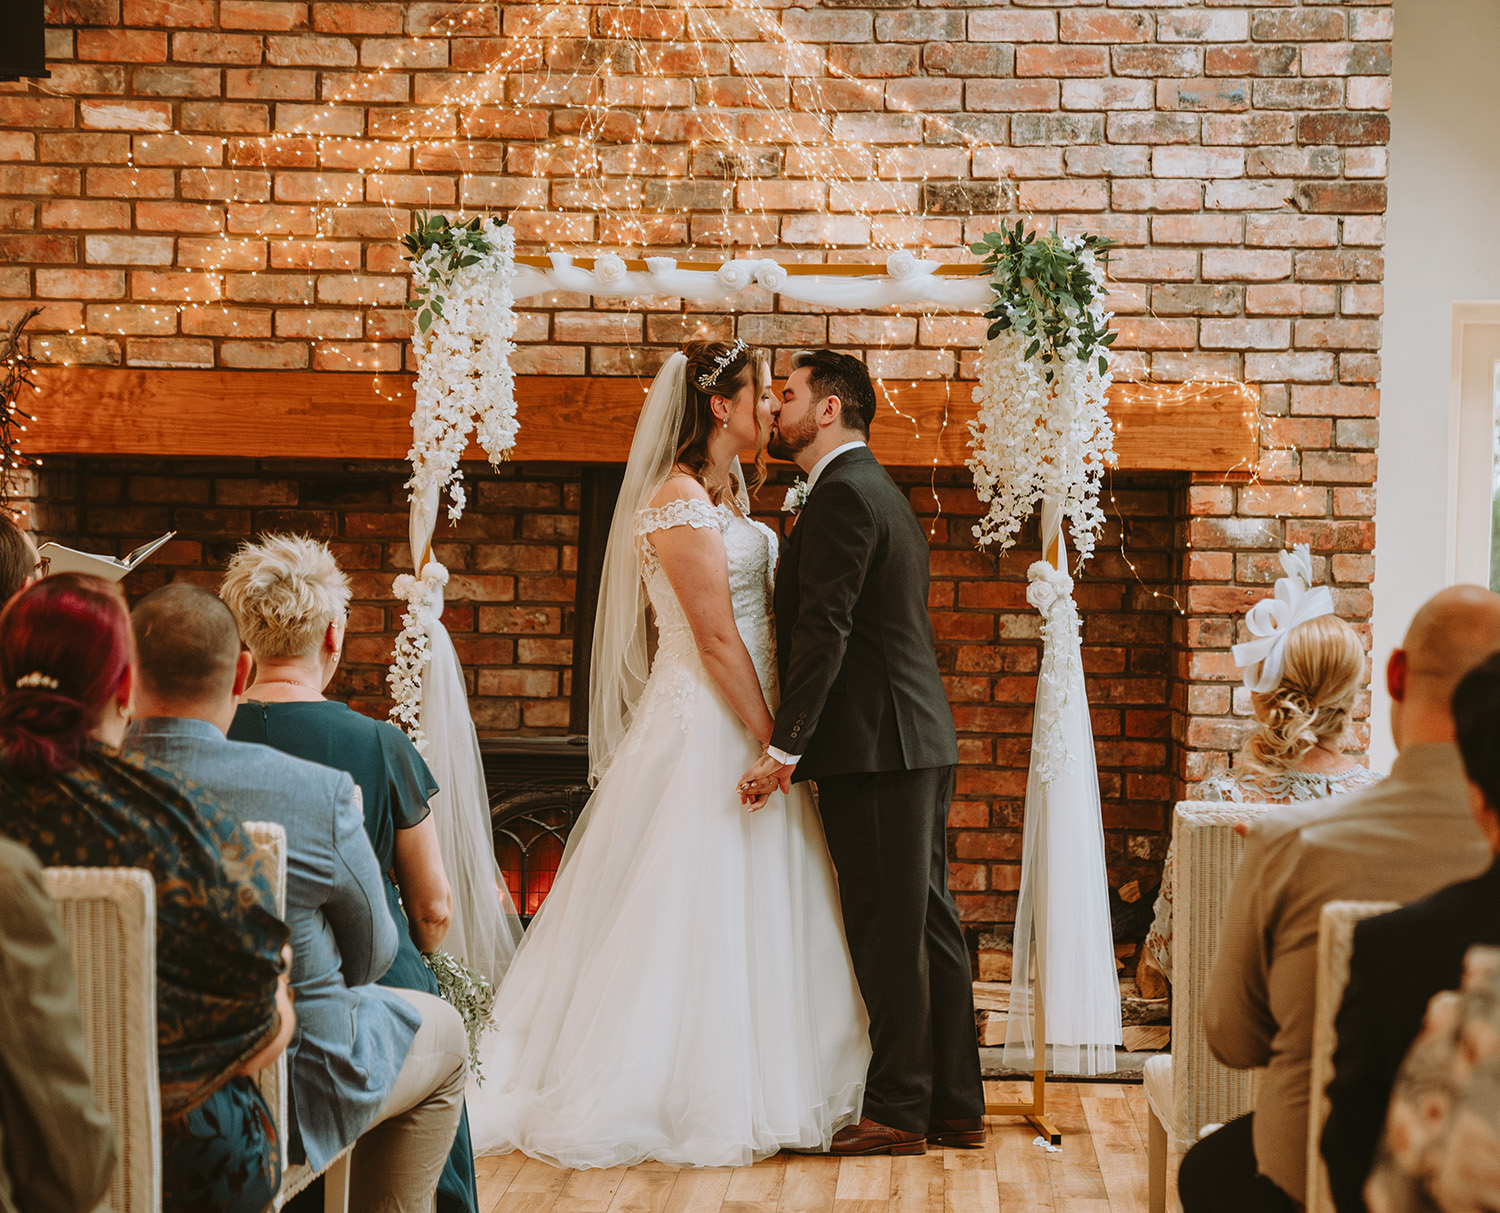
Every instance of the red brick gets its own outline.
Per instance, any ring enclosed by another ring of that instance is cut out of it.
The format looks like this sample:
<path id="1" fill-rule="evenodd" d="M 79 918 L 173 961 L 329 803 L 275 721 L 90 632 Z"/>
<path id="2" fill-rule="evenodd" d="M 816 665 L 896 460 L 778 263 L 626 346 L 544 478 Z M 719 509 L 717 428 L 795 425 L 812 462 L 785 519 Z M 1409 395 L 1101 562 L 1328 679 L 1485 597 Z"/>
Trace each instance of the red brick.
<path id="1" fill-rule="evenodd" d="M 167 59 L 167 33 L 150 30 L 85 28 L 78 31 L 76 45 L 77 58 L 84 61 L 161 63 Z"/>
<path id="2" fill-rule="evenodd" d="M 1039 76 L 1075 78 L 1093 76 L 1109 75 L 1109 52 L 1106 48 L 1085 46 L 1062 46 L 1038 44 L 1023 44 L 1016 47 L 1015 73 L 1018 77 Z"/>

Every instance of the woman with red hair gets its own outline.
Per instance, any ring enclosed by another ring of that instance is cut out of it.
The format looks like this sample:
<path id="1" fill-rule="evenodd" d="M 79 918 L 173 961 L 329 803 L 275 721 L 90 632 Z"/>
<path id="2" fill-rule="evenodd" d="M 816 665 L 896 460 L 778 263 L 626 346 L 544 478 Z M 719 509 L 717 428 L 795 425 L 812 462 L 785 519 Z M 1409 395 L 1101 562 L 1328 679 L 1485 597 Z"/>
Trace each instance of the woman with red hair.
<path id="1" fill-rule="evenodd" d="M 0 611 L 0 833 L 29 847 L 43 864 L 145 868 L 156 882 L 158 1053 L 162 1118 L 163 1210 L 199 1213 L 258 1213 L 270 1204 L 280 1184 L 279 1150 L 269 1113 L 251 1075 L 272 1062 L 289 1041 L 295 1024 L 285 986 L 287 928 L 274 916 L 271 887 L 248 836 L 216 803 L 144 757 L 117 752 L 128 719 L 133 679 L 133 653 L 127 608 L 118 587 L 92 577 L 63 573 L 25 588 Z"/>

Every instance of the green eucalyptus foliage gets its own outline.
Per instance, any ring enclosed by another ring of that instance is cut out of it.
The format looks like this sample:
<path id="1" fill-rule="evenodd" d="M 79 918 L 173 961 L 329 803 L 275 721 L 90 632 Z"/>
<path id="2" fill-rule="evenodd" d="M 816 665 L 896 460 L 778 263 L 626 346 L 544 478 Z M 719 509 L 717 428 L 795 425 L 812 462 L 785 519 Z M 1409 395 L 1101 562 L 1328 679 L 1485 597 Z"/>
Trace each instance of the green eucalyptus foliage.
<path id="1" fill-rule="evenodd" d="M 443 314 L 443 290 L 458 270 L 477 264 L 492 248 L 482 229 L 482 218 L 476 217 L 465 223 L 451 221 L 446 215 L 418 212 L 415 217 L 415 230 L 401 237 L 401 244 L 409 251 L 404 259 L 415 263 L 425 263 L 426 279 L 418 281 L 415 298 L 405 305 L 417 311 L 416 325 L 420 333 L 425 334 L 433 322 Z"/>
<path id="2" fill-rule="evenodd" d="M 493 1022 L 493 1009 L 496 993 L 488 980 L 450 953 L 439 951 L 422 957 L 435 976 L 441 996 L 460 1013 L 468 1036 L 470 1069 L 477 1079 L 481 1078 L 478 1047 L 482 1034 Z"/>
<path id="3" fill-rule="evenodd" d="M 1104 256 L 1114 240 L 1091 234 L 1065 239 L 1054 232 L 1039 236 L 1018 219 L 1012 228 L 1002 224 L 999 231 L 988 233 L 970 249 L 988 268 L 996 300 L 985 314 L 990 321 L 987 340 L 1014 326 L 1018 334 L 1030 338 L 1023 354 L 1028 360 L 1039 355 L 1048 366 L 1044 374 L 1048 384 L 1054 379 L 1053 363 L 1068 354 L 1081 358 L 1097 356 L 1101 375 L 1108 369 L 1104 349 L 1113 343 L 1117 334 L 1108 330 L 1096 301 L 1103 292 L 1081 257 L 1085 251 Z"/>

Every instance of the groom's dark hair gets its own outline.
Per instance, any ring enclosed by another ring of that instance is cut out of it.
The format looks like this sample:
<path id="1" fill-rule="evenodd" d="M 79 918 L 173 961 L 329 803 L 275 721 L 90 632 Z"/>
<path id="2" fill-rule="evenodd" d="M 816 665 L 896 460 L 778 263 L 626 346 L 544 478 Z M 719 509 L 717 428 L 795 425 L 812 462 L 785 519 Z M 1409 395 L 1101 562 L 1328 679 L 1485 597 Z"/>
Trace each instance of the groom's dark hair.
<path id="1" fill-rule="evenodd" d="M 854 356 L 827 349 L 800 351 L 792 356 L 791 369 L 809 368 L 809 388 L 815 400 L 831 396 L 839 398 L 842 406 L 842 421 L 845 427 L 860 433 L 863 438 L 869 439 L 869 428 L 876 411 L 876 397 L 869 373 L 864 363 Z"/>

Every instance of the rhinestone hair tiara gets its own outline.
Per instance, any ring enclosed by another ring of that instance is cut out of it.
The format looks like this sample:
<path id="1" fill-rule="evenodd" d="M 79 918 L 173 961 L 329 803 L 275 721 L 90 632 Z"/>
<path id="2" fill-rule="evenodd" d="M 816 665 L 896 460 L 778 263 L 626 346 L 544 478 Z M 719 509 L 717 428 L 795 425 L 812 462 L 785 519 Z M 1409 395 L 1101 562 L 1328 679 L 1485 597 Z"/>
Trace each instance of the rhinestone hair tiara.
<path id="1" fill-rule="evenodd" d="M 708 391 L 713 387 L 726 367 L 736 358 L 741 351 L 747 348 L 747 343 L 741 338 L 736 340 L 733 346 L 723 355 L 716 359 L 714 369 L 698 378 L 697 383 L 701 390 Z"/>

